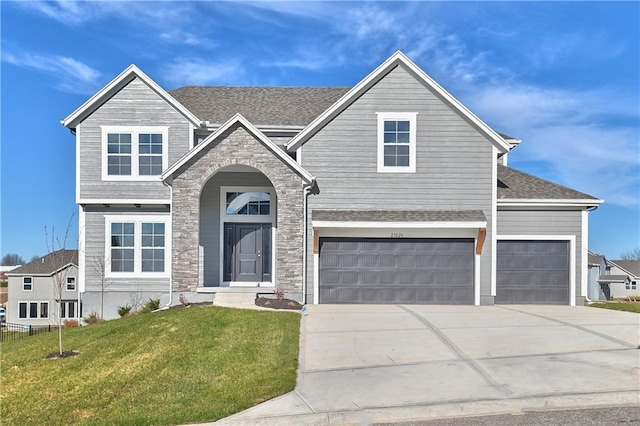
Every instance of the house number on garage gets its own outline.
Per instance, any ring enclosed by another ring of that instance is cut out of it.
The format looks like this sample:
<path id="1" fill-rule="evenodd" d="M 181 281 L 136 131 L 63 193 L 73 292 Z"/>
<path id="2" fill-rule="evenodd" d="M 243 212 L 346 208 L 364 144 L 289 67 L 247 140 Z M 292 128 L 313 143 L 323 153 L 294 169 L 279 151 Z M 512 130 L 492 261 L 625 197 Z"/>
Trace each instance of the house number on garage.
<path id="1" fill-rule="evenodd" d="M 392 232 L 390 235 L 391 238 L 403 238 L 404 234 L 402 233 Z"/>

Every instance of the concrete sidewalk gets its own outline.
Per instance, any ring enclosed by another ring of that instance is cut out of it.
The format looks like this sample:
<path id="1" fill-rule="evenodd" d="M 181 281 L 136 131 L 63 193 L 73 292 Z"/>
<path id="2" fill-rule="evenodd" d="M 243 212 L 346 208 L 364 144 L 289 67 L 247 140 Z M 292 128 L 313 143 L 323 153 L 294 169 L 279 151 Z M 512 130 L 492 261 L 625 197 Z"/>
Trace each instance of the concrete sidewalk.
<path id="1" fill-rule="evenodd" d="M 518 412 L 523 410 L 640 404 L 640 316 L 630 313 L 583 307 L 537 306 L 482 306 L 346 305 L 308 306 L 308 314 L 302 318 L 298 379 L 295 391 L 219 421 L 218 424 L 298 424 L 302 425 L 359 424 L 415 420 L 454 416 Z"/>

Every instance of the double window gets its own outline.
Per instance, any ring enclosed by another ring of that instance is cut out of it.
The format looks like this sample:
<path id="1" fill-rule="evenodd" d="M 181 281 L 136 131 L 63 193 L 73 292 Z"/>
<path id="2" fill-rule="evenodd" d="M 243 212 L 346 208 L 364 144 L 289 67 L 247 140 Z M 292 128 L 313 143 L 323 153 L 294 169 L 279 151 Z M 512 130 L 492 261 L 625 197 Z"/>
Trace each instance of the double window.
<path id="1" fill-rule="evenodd" d="M 625 288 L 626 286 L 626 290 L 637 290 L 637 281 L 634 280 L 634 281 L 627 282 Z"/>
<path id="2" fill-rule="evenodd" d="M 397 113 L 378 113 L 378 155 L 377 168 L 378 172 L 391 173 L 415 173 L 416 169 L 416 129 L 417 113 Z"/>
<path id="3" fill-rule="evenodd" d="M 19 318 L 22 319 L 49 318 L 49 302 L 19 302 Z"/>
<path id="4" fill-rule="evenodd" d="M 126 127 L 102 126 L 103 148 L 103 180 L 155 180 L 168 165 L 167 147 L 168 127 Z"/>
<path id="5" fill-rule="evenodd" d="M 60 317 L 63 319 L 71 319 L 76 318 L 82 315 L 82 311 L 78 312 L 77 309 L 78 304 L 77 300 L 62 300 L 60 304 Z"/>
<path id="6" fill-rule="evenodd" d="M 31 277 L 23 277 L 23 291 L 32 291 L 33 289 L 33 278 Z"/>
<path id="7" fill-rule="evenodd" d="M 166 216 L 107 216 L 106 221 L 106 232 L 108 267 L 110 276 L 122 276 L 141 273 L 148 276 L 168 276 L 169 270 L 169 251 L 168 247 L 170 218 Z"/>
<path id="8" fill-rule="evenodd" d="M 76 289 L 76 278 L 74 277 L 67 277 L 66 284 L 66 290 L 69 291 L 75 291 Z"/>

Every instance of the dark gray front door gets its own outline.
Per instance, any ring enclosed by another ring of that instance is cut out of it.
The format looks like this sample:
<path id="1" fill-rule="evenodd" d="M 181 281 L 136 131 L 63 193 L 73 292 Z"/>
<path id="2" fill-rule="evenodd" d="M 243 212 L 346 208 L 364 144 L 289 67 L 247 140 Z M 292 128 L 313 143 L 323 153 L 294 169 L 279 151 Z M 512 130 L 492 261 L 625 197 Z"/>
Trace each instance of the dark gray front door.
<path id="1" fill-rule="evenodd" d="M 473 304 L 474 291 L 474 239 L 468 239 L 419 238 L 405 239 L 376 238 L 321 238 L 319 260 L 319 303 L 426 303 Z"/>
<path id="2" fill-rule="evenodd" d="M 270 281 L 270 264 L 271 240 L 270 236 L 271 224 L 226 223 L 224 227 L 224 281 L 256 282 Z"/>
<path id="3" fill-rule="evenodd" d="M 505 240 L 497 242 L 496 304 L 569 304 L 570 269 L 570 250 L 568 241 L 526 240 Z"/>

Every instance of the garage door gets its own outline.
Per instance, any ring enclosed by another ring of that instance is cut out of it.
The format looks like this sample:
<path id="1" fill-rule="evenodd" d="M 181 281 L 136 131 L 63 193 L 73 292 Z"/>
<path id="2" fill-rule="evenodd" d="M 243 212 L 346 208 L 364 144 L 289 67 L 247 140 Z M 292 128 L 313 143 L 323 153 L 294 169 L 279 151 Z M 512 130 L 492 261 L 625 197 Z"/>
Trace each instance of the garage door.
<path id="1" fill-rule="evenodd" d="M 568 241 L 514 241 L 497 241 L 497 275 L 495 304 L 569 304 L 569 277 L 570 253 Z"/>
<path id="2" fill-rule="evenodd" d="M 375 238 L 321 238 L 319 258 L 319 303 L 416 303 L 473 304 L 474 262 L 474 239 L 397 239 Z"/>

